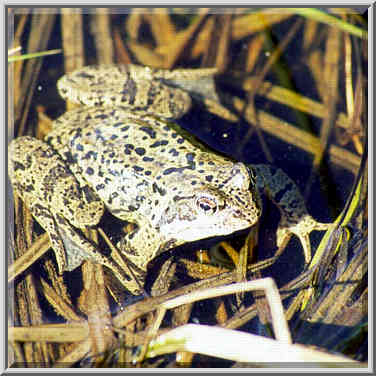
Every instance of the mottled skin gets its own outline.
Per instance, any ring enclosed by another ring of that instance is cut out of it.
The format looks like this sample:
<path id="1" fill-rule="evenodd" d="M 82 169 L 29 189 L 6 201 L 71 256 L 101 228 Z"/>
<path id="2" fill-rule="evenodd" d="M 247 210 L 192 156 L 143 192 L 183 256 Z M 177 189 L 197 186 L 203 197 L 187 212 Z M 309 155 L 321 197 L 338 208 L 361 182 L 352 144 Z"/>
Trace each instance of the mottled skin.
<path id="1" fill-rule="evenodd" d="M 110 257 L 103 256 L 92 243 L 87 240 L 74 226 L 81 229 L 96 225 L 105 211 L 103 203 L 91 190 L 82 189 L 77 181 L 60 156 L 47 144 L 26 135 L 12 141 L 8 149 L 9 158 L 8 171 L 15 193 L 19 195 L 37 220 L 49 235 L 52 247 L 55 252 L 60 273 L 66 270 L 71 271 L 80 265 L 84 259 L 102 264 L 110 268 L 125 285 L 130 279 Z"/>
<path id="2" fill-rule="evenodd" d="M 139 228 L 122 242 L 122 249 L 133 263 L 145 271 L 149 261 L 161 252 L 183 243 L 217 235 L 225 235 L 250 226 L 257 221 L 260 213 L 255 186 L 245 166 L 241 163 L 235 163 L 226 158 L 202 151 L 177 134 L 167 123 L 147 115 L 132 115 L 120 108 L 110 111 L 105 108 L 98 107 L 89 109 L 80 108 L 65 114 L 55 122 L 55 130 L 46 138 L 57 150 L 66 151 L 64 157 L 75 162 L 76 173 L 85 180 L 103 201 L 112 214 L 123 220 L 136 223 Z M 70 127 L 58 127 L 59 123 L 67 123 Z M 88 124 L 82 129 L 83 117 Z"/>
<path id="3" fill-rule="evenodd" d="M 315 229 L 325 229 L 327 225 L 316 222 L 307 214 L 302 196 L 286 175 L 262 165 L 247 168 L 244 164 L 205 151 L 189 142 L 172 129 L 167 122 L 149 115 L 155 113 L 164 118 L 181 117 L 192 106 L 185 82 L 213 74 L 214 70 L 182 70 L 170 71 L 134 66 L 113 66 L 85 67 L 64 77 L 57 84 L 63 97 L 93 108 L 84 107 L 66 113 L 54 122 L 53 131 L 45 138 L 50 146 L 27 136 L 14 140 L 9 148 L 10 176 L 14 187 L 31 209 L 34 216 L 49 234 L 57 257 L 60 270 L 70 270 L 85 258 L 107 265 L 132 293 L 140 292 L 138 284 L 121 270 L 112 259 L 102 255 L 71 226 L 83 229 L 97 224 L 103 212 L 101 200 L 114 216 L 136 224 L 136 230 L 126 236 L 119 244 L 119 248 L 131 263 L 142 284 L 147 265 L 156 255 L 180 244 L 213 236 L 224 235 L 249 227 L 257 222 L 261 214 L 258 187 L 267 192 L 281 208 L 282 217 L 277 234 L 277 244 L 284 245 L 292 234 L 297 234 L 303 243 L 307 263 L 311 258 L 308 234 Z M 55 188 L 47 184 L 48 179 L 39 176 L 55 177 Z M 71 186 L 75 193 L 67 194 Z M 35 207 L 41 207 L 43 211 L 36 212 Z M 60 175 L 52 172 L 56 170 L 61 170 Z M 50 154 L 48 161 L 43 153 Z M 28 164 L 29 159 L 34 161 L 33 165 Z M 253 176 L 257 176 L 257 187 Z M 93 206 L 97 205 L 98 209 L 93 211 Z"/>

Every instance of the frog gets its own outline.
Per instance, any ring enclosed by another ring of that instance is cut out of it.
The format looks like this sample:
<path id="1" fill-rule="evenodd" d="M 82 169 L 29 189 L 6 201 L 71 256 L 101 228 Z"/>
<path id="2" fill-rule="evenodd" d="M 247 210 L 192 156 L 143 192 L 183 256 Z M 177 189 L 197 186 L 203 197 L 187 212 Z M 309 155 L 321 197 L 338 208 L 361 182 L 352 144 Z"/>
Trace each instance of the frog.
<path id="1" fill-rule="evenodd" d="M 110 268 L 123 285 L 133 294 L 139 294 L 145 281 L 148 263 L 161 253 L 186 243 L 211 237 L 228 235 L 258 224 L 262 211 L 261 190 L 267 193 L 279 206 L 282 214 L 277 233 L 277 245 L 283 247 L 293 233 L 298 236 L 303 245 L 306 262 L 311 260 L 309 234 L 314 230 L 325 230 L 329 225 L 315 221 L 308 213 L 304 201 L 297 188 L 283 172 L 264 165 L 247 165 L 215 152 L 192 137 L 178 131 L 174 120 L 188 112 L 192 104 L 188 81 L 216 74 L 214 69 L 188 69 L 166 70 L 128 64 L 85 67 L 61 77 L 57 86 L 62 97 L 83 105 L 67 112 L 53 122 L 52 130 L 43 141 L 27 136 L 16 138 L 9 146 L 9 175 L 15 191 L 25 202 L 34 217 L 49 234 L 60 272 L 73 270 L 87 259 Z M 117 245 L 128 264 L 127 270 L 110 256 L 102 254 L 95 245 L 85 237 L 83 230 L 97 226 L 105 210 L 121 220 L 135 224 L 135 229 L 123 236 Z"/>

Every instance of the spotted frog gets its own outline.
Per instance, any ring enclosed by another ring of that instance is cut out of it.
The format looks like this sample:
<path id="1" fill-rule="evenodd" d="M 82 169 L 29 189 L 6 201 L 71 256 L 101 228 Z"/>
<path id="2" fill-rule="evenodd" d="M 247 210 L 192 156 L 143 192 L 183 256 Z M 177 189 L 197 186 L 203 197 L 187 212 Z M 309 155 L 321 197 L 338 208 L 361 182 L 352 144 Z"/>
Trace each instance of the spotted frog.
<path id="1" fill-rule="evenodd" d="M 34 217 L 49 234 L 60 272 L 72 270 L 81 264 L 84 259 L 103 264 L 111 269 L 124 286 L 133 293 L 139 293 L 145 278 L 148 263 L 160 253 L 182 244 L 209 237 L 229 234 L 252 226 L 258 222 L 261 212 L 260 189 L 266 191 L 280 207 L 282 215 L 277 235 L 277 244 L 282 247 L 293 233 L 302 241 L 307 263 L 310 258 L 309 232 L 326 229 L 328 224 L 319 223 L 307 214 L 302 197 L 289 178 L 279 170 L 263 165 L 250 166 L 210 152 L 201 144 L 178 131 L 176 124 L 165 119 L 178 118 L 188 111 L 192 103 L 186 82 L 214 75 L 214 70 L 177 70 L 171 71 L 131 65 L 110 65 L 83 68 L 65 76 L 57 84 L 62 97 L 86 105 L 66 113 L 53 122 L 53 129 L 46 137 L 44 142 L 28 136 L 17 138 L 9 146 L 9 175 L 15 191 L 22 198 Z M 93 243 L 87 240 L 82 230 L 96 226 L 104 213 L 105 207 L 117 218 L 135 224 L 135 230 L 125 235 L 118 245 L 132 271 L 131 275 L 110 256 L 103 255 Z"/>

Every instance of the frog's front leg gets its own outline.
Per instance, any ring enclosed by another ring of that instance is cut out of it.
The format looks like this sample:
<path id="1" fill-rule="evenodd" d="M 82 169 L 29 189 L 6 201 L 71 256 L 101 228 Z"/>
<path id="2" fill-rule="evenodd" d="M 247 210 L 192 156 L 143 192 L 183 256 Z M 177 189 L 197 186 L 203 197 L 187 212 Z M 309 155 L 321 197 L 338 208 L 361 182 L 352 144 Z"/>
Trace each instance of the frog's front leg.
<path id="1" fill-rule="evenodd" d="M 256 183 L 259 190 L 264 191 L 269 198 L 276 204 L 280 211 L 281 217 L 277 231 L 277 244 L 279 251 L 284 249 L 294 233 L 298 237 L 302 245 L 304 251 L 305 261 L 308 264 L 311 260 L 311 248 L 309 235 L 312 231 L 316 230 L 320 231 L 328 229 L 331 224 L 318 222 L 308 214 L 305 204 L 304 199 L 295 183 L 280 169 L 267 165 L 261 164 L 250 166 L 256 172 Z"/>
<path id="2" fill-rule="evenodd" d="M 125 256 L 130 263 L 130 267 L 133 273 L 133 277 L 137 278 L 138 284 L 143 287 L 146 276 L 147 267 L 148 263 L 166 248 L 162 246 L 162 241 L 159 232 L 151 226 L 145 225 L 137 228 L 131 232 L 126 234 L 119 242 L 117 245 L 122 254 Z"/>

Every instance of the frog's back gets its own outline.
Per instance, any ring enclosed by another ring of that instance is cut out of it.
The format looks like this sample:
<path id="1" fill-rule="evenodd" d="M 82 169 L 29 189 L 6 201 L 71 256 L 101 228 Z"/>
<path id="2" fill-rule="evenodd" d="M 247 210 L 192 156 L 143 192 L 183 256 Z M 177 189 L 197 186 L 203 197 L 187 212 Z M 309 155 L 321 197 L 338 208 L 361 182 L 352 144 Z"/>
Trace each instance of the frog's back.
<path id="1" fill-rule="evenodd" d="M 68 128 L 54 131 L 48 140 L 53 144 L 60 144 L 55 147 L 64 151 L 66 159 L 71 159 L 78 166 L 79 172 L 104 201 L 112 213 L 125 220 L 138 220 L 152 211 L 151 207 L 168 201 L 169 196 L 185 194 L 203 185 L 219 186 L 233 165 L 231 161 L 222 157 L 205 153 L 192 145 L 164 122 L 159 121 L 152 117 L 141 118 L 118 109 L 111 111 L 99 108 L 87 109 L 70 112 L 70 118 L 62 121 L 71 124 Z"/>

